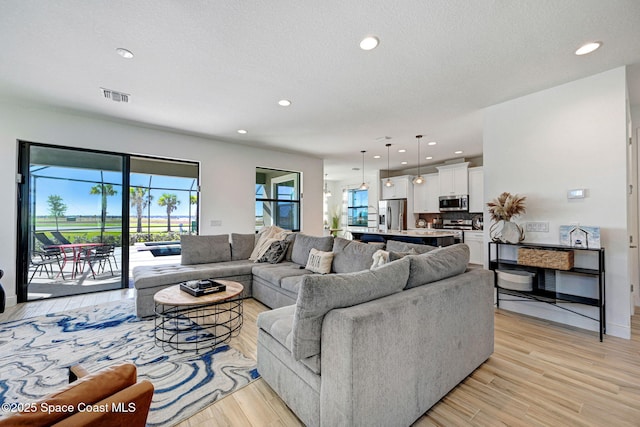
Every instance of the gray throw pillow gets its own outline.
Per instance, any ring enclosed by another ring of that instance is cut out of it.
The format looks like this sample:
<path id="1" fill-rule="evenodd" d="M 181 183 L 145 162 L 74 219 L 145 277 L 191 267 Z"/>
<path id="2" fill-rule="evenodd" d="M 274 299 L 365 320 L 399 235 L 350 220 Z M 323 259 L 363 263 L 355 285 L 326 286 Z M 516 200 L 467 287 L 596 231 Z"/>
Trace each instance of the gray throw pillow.
<path id="1" fill-rule="evenodd" d="M 412 247 L 409 251 L 403 252 L 397 252 L 389 251 L 389 262 L 397 260 L 409 255 L 417 255 L 418 253 Z"/>
<path id="2" fill-rule="evenodd" d="M 255 246 L 256 238 L 256 233 L 243 234 L 233 233 L 231 235 L 231 254 L 232 260 L 247 260 L 250 256 Z"/>
<path id="3" fill-rule="evenodd" d="M 271 244 L 269 248 L 262 257 L 257 260 L 258 263 L 267 262 L 273 264 L 280 263 L 285 257 L 289 246 L 289 242 L 284 240 L 279 241 L 275 241 Z"/>
<path id="4" fill-rule="evenodd" d="M 374 270 L 369 270 L 352 273 L 325 275 L 319 275 L 313 274 L 304 276 L 299 291 L 294 315 L 293 328 L 292 353 L 295 360 L 299 360 L 319 354 L 323 317 L 332 309 L 352 306 L 387 296 L 401 291 L 405 285 L 409 274 L 410 261 L 405 258 L 396 262 L 384 265 Z"/>
<path id="5" fill-rule="evenodd" d="M 231 253 L 228 234 L 222 235 L 181 235 L 181 264 L 186 265 L 221 262 L 231 260 Z"/>
<path id="6" fill-rule="evenodd" d="M 408 289 L 454 276 L 465 272 L 469 261 L 469 247 L 465 244 L 457 244 L 449 246 L 442 247 L 421 255 L 411 255 L 404 258 L 410 260 L 410 274 L 405 289 Z"/>
<path id="7" fill-rule="evenodd" d="M 298 233 L 294 239 L 291 260 L 295 263 L 301 265 L 306 265 L 309 257 L 309 253 L 312 248 L 325 252 L 328 252 L 332 250 L 334 236 L 327 236 L 323 237 L 311 236 L 300 233 Z"/>
<path id="8" fill-rule="evenodd" d="M 437 247 L 422 244 L 410 243 L 393 240 L 388 240 L 386 244 L 386 250 L 396 252 L 404 252 L 414 249 L 418 254 L 422 254 L 437 249 Z"/>
<path id="9" fill-rule="evenodd" d="M 378 246 L 337 237 L 334 241 L 332 250 L 334 254 L 333 263 L 333 271 L 337 273 L 346 273 L 360 271 L 370 269 L 373 262 L 373 254 L 381 248 Z"/>
<path id="10" fill-rule="evenodd" d="M 292 261 L 292 256 L 293 244 L 297 235 L 299 234 L 298 232 L 294 232 L 287 235 L 284 240 L 288 242 L 289 242 L 289 244 L 287 252 L 285 257 L 285 261 Z"/>

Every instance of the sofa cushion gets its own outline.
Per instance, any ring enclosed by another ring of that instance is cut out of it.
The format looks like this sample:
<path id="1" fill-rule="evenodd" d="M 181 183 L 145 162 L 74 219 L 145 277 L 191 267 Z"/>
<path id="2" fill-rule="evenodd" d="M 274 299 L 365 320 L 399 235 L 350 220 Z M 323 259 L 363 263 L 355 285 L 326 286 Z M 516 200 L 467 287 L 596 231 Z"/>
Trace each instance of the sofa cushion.
<path id="1" fill-rule="evenodd" d="M 328 252 L 322 251 L 312 248 L 309 253 L 308 261 L 305 268 L 315 273 L 323 274 L 327 274 L 331 272 L 331 268 L 334 255 L 333 252 Z"/>
<path id="2" fill-rule="evenodd" d="M 229 236 L 226 234 L 222 235 L 181 235 L 181 264 L 186 265 L 231 261 L 231 250 L 229 242 Z"/>
<path id="3" fill-rule="evenodd" d="M 291 256 L 291 260 L 296 263 L 302 265 L 306 265 L 309 257 L 310 250 L 314 248 L 321 251 L 327 252 L 332 250 L 333 242 L 333 236 L 318 237 L 316 236 L 310 236 L 300 233 L 298 233 L 293 243 L 293 247 Z"/>
<path id="4" fill-rule="evenodd" d="M 295 360 L 299 360 L 319 354 L 323 317 L 332 309 L 352 306 L 386 296 L 401 291 L 405 286 L 409 273 L 410 261 L 406 258 L 387 264 L 377 269 L 358 272 L 328 275 L 309 275 L 304 277 L 301 285 L 296 304 L 293 327 L 292 353 Z"/>
<path id="5" fill-rule="evenodd" d="M 276 264 L 282 261 L 286 255 L 287 250 L 289 245 L 289 242 L 285 240 L 278 240 L 273 242 L 272 242 L 269 248 L 256 262 L 267 262 L 272 264 Z"/>
<path id="6" fill-rule="evenodd" d="M 268 333 L 282 345 L 291 351 L 293 319 L 295 309 L 295 305 L 291 305 L 263 312 L 258 317 L 257 322 L 257 326 Z"/>
<path id="7" fill-rule="evenodd" d="M 410 249 L 414 249 L 418 254 L 422 254 L 437 249 L 437 247 L 422 244 L 410 243 L 392 240 L 388 240 L 386 244 L 386 250 L 396 252 L 406 252 L 410 250 Z"/>
<path id="8" fill-rule="evenodd" d="M 277 264 L 254 264 L 252 270 L 252 274 L 275 286 L 281 286 L 281 280 L 287 277 L 298 276 L 314 273 L 309 270 L 302 268 L 297 264 L 289 262 L 284 262 Z"/>
<path id="9" fill-rule="evenodd" d="M 410 274 L 405 289 L 411 288 L 443 279 L 465 272 L 469 259 L 469 247 L 465 244 L 457 244 L 449 246 L 442 247 L 421 255 L 411 255 L 404 258 L 410 260 Z"/>
<path id="10" fill-rule="evenodd" d="M 337 237 L 334 241 L 332 250 L 334 254 L 333 263 L 333 271 L 337 273 L 346 273 L 360 271 L 369 269 L 372 265 L 373 261 L 373 255 L 379 248 L 379 246 L 369 244 Z"/>
<path id="11" fill-rule="evenodd" d="M 247 260 L 239 260 L 220 263 L 197 264 L 193 265 L 169 264 L 138 266 L 133 268 L 133 276 L 134 284 L 136 289 L 154 288 L 154 287 L 180 283 L 189 280 L 195 280 L 211 278 L 221 278 L 246 275 L 250 275 L 255 264 Z"/>
<path id="12" fill-rule="evenodd" d="M 249 259 L 253 250 L 255 246 L 256 238 L 256 233 L 251 233 L 247 234 L 231 233 L 231 254 L 232 260 L 244 260 Z"/>
<path id="13" fill-rule="evenodd" d="M 280 282 L 281 288 L 287 290 L 296 294 L 297 295 L 299 291 L 302 281 L 305 275 L 303 274 L 301 275 L 295 276 L 283 277 Z M 305 271 L 307 270 L 302 270 Z"/>
<path id="14" fill-rule="evenodd" d="M 276 341 L 290 352 L 292 347 L 292 334 L 295 305 L 291 305 L 260 313 L 257 320 L 257 326 L 276 340 Z M 300 361 L 315 374 L 320 374 L 320 358 L 317 354 L 309 358 L 303 359 Z"/>

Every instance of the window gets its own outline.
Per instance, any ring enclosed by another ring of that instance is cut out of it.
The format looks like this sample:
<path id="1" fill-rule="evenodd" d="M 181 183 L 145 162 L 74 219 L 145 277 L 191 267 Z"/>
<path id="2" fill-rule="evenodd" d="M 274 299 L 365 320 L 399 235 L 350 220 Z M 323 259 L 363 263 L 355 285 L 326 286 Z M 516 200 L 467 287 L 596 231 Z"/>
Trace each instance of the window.
<path id="1" fill-rule="evenodd" d="M 130 164 L 130 217 L 136 221 L 130 224 L 131 242 L 160 241 L 174 241 L 179 240 L 181 234 L 197 234 L 198 228 L 197 220 L 199 197 L 199 165 L 196 163 L 144 157 L 131 157 Z"/>
<path id="2" fill-rule="evenodd" d="M 348 226 L 368 226 L 368 190 L 358 190 L 348 190 L 347 220 Z"/>
<path id="3" fill-rule="evenodd" d="M 261 168 L 256 168 L 256 174 L 255 195 L 256 199 L 255 212 L 255 229 L 258 230 L 264 226 L 275 225 L 287 230 L 300 231 L 300 173 L 288 171 L 276 170 Z"/>

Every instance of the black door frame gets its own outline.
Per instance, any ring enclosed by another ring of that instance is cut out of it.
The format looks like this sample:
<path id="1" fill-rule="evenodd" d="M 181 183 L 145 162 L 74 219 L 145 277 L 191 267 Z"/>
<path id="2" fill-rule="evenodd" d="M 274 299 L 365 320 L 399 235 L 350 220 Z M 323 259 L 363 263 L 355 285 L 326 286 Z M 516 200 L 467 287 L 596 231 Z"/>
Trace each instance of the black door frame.
<path id="1" fill-rule="evenodd" d="M 123 162 L 122 177 L 122 216 L 121 244 L 122 248 L 128 248 L 129 236 L 128 220 L 129 216 L 129 185 L 130 155 L 121 153 L 40 143 L 22 140 L 17 140 L 18 164 L 17 187 L 17 209 L 16 274 L 16 291 L 18 303 L 28 302 L 28 277 L 30 260 L 29 247 L 29 220 L 28 216 L 31 186 L 28 172 L 30 163 L 30 148 L 34 146 L 46 148 L 62 149 L 107 155 L 120 156 Z M 128 288 L 129 280 L 128 274 L 129 258 L 129 250 L 121 250 L 122 271 L 121 276 L 121 289 Z"/>

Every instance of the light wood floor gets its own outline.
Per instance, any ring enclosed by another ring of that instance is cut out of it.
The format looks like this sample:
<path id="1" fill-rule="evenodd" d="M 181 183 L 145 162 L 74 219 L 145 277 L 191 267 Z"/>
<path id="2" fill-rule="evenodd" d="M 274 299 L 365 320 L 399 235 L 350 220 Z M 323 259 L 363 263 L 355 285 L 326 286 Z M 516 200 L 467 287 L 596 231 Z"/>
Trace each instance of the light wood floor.
<path id="1" fill-rule="evenodd" d="M 502 310 L 495 310 L 495 352 L 485 363 L 416 422 L 415 426 L 623 426 L 640 426 L 640 315 L 632 319 L 632 340 L 606 336 L 603 343 L 599 342 L 597 333 L 547 322 Z M 263 380 L 259 379 L 179 424 L 180 427 L 231 426 L 299 426 L 300 422 Z M 0 314 L 0 321 L 12 320 L 132 297 L 132 289 L 24 304 L 8 308 L 4 314 Z M 242 332 L 231 344 L 248 356 L 256 358 L 256 331 L 255 320 L 258 313 L 268 308 L 253 300 L 246 300 L 244 307 L 245 318 Z"/>

